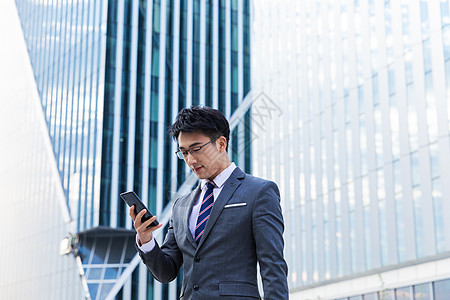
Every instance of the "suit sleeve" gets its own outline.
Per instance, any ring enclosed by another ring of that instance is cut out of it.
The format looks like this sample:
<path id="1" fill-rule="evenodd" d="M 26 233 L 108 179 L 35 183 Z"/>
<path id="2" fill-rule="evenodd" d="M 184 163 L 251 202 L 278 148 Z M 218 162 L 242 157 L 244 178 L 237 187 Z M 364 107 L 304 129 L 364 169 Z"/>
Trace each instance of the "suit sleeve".
<path id="1" fill-rule="evenodd" d="M 255 240 L 257 257 L 260 267 L 260 271 L 263 283 L 264 299 L 269 300 L 276 300 L 289 299 L 289 294 L 287 282 L 287 265 L 284 259 L 284 242 L 283 238 L 284 224 L 280 203 L 280 198 L 278 188 L 274 182 L 267 182 L 261 188 L 254 203 L 253 212 L 253 232 Z"/>
<path id="2" fill-rule="evenodd" d="M 169 223 L 169 227 L 163 244 L 160 248 L 156 241 L 155 247 L 149 252 L 145 253 L 140 250 L 136 244 L 136 248 L 140 256 L 146 266 L 155 279 L 163 283 L 168 283 L 176 278 L 183 263 L 183 259 L 182 254 L 177 245 L 173 232 L 173 220 L 171 219 Z"/>

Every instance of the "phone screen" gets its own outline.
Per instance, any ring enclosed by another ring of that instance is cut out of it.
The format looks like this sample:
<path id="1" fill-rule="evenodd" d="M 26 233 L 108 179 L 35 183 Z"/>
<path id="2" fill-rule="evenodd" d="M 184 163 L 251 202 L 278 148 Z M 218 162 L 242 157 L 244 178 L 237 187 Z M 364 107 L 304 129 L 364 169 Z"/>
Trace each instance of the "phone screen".
<path id="1" fill-rule="evenodd" d="M 142 216 L 141 222 L 145 222 L 153 216 L 146 207 L 140 199 L 134 192 L 135 191 L 130 191 L 122 193 L 121 192 L 120 196 L 128 205 L 130 207 L 134 205 L 136 215 L 137 214 L 142 210 L 145 209 L 147 210 L 143 217 Z M 151 223 L 148 227 L 157 226 L 159 223 L 155 219 L 155 221 Z"/>

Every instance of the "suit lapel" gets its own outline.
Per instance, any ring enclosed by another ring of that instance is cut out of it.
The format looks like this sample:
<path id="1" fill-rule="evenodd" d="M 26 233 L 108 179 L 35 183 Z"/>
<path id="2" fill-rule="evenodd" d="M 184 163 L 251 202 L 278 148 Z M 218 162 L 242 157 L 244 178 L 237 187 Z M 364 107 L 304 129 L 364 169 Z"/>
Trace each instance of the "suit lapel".
<path id="1" fill-rule="evenodd" d="M 245 173 L 238 168 L 236 168 L 230 176 L 225 183 L 223 188 L 218 197 L 214 202 L 214 205 L 212 210 L 208 221 L 206 225 L 205 230 L 198 246 L 198 248 L 203 244 L 212 228 L 216 222 L 226 204 L 231 198 L 234 193 L 241 183 L 239 179 L 244 177 Z"/>
<path id="2" fill-rule="evenodd" d="M 189 208 L 186 213 L 184 222 L 185 230 L 188 239 L 191 244 L 196 248 L 197 244 L 191 233 L 189 226 L 189 222 L 195 200 L 200 196 L 201 190 L 201 186 L 199 183 L 197 187 L 194 191 L 193 190 L 189 198 Z"/>

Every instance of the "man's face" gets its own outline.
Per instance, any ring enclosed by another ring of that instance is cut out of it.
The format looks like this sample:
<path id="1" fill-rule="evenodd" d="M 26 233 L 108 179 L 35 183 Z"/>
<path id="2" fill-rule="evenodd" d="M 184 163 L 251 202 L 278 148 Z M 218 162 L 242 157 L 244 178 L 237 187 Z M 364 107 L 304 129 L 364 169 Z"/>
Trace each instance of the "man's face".
<path id="1" fill-rule="evenodd" d="M 197 148 L 211 141 L 211 138 L 200 133 L 194 132 L 181 132 L 178 137 L 179 150 L 186 153 L 184 156 L 184 160 L 199 179 L 213 179 L 222 171 L 226 168 L 224 160 L 224 155 L 227 155 L 223 143 L 224 139 L 226 144 L 225 137 L 220 137 L 215 141 L 208 144 L 195 153 L 191 154 L 188 150 Z"/>

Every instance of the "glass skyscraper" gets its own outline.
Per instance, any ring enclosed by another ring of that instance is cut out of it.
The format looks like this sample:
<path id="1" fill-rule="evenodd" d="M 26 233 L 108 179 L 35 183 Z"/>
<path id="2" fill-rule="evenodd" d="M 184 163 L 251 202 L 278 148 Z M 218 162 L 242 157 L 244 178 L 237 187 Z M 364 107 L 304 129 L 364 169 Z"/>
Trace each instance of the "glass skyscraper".
<path id="1" fill-rule="evenodd" d="M 289 266 L 289 281 L 292 299 L 450 299 L 450 150 L 450 26 L 449 1 L 415 0 L 382 1 L 368 0 L 344 1 L 320 1 L 254 1 L 252 28 L 252 89 L 261 91 L 261 101 L 253 106 L 253 130 L 258 137 L 253 146 L 253 174 L 276 181 L 280 186 L 286 225 L 286 255 Z M 270 112 L 262 103 L 272 104 Z"/>
<path id="2" fill-rule="evenodd" d="M 46 220 L 56 219 L 48 233 L 57 241 L 67 237 L 61 244 L 61 253 L 72 253 L 67 256 L 59 256 L 58 244 L 46 244 L 39 234 L 43 230 L 38 223 L 27 229 L 32 236 L 49 250 L 46 256 L 29 263 L 34 270 L 41 270 L 47 265 L 61 267 L 35 273 L 47 275 L 37 277 L 27 293 L 41 299 L 79 299 L 83 297 L 94 299 L 177 299 L 182 277 L 167 285 L 154 282 L 134 250 L 134 235 L 128 209 L 118 194 L 133 189 L 165 225 L 170 215 L 170 204 L 178 194 L 188 192 L 197 181 L 187 166 L 174 155 L 177 144 L 165 133 L 178 111 L 191 105 L 203 104 L 220 109 L 231 121 L 232 129 L 229 151 L 234 162 L 249 173 L 251 145 L 245 142 L 251 134 L 248 94 L 250 90 L 250 1 L 198 0 L 194 1 L 172 0 L 64 1 L 46 0 L 28 1 L 17 0 L 11 12 L 19 16 L 34 79 L 29 83 L 35 97 L 24 101 L 34 108 L 42 127 L 39 135 L 32 132 L 38 128 L 29 124 L 29 133 L 18 138 L 34 137 L 16 154 L 26 156 L 42 141 L 48 141 L 44 160 L 32 161 L 39 166 L 20 180 L 21 168 L 17 180 L 31 190 L 38 189 L 35 197 L 25 190 L 24 204 L 35 203 L 40 207 L 38 215 Z M 12 275 L 1 287 L 6 299 L 20 294 L 17 288 L 27 270 L 13 270 L 16 266 L 13 259 L 1 272 Z M 52 180 L 41 179 L 48 163 L 53 167 Z M 9 127 L 3 122 L 6 137 L 12 139 L 17 125 Z M 62 287 L 53 295 L 51 285 Z M 12 245 L 4 258 L 12 257 Z M 43 289 L 43 282 L 49 282 L 49 289 Z M 162 240 L 166 228 L 156 238 Z M 65 266 L 53 262 L 64 260 Z M 18 157 L 10 163 L 21 161 Z"/>

